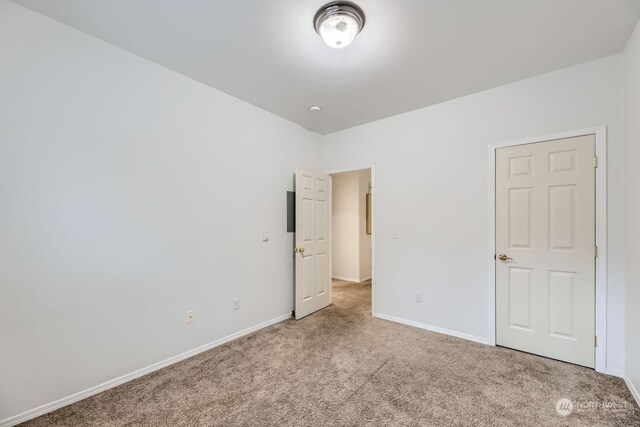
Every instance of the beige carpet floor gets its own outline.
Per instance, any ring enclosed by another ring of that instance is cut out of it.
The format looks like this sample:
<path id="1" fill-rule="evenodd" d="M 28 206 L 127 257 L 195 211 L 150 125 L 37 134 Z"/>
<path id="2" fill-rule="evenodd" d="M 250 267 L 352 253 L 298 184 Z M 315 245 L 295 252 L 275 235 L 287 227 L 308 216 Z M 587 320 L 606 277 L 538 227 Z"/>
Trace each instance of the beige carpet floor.
<path id="1" fill-rule="evenodd" d="M 621 379 L 597 373 L 589 369 L 503 348 L 487 346 L 370 317 L 370 284 L 334 282 L 334 305 L 299 321 L 288 320 L 26 423 L 30 426 L 357 426 L 365 425 L 397 426 L 640 426 L 640 410 Z M 574 412 L 564 418 L 556 413 L 555 404 L 560 397 L 574 401 Z"/>

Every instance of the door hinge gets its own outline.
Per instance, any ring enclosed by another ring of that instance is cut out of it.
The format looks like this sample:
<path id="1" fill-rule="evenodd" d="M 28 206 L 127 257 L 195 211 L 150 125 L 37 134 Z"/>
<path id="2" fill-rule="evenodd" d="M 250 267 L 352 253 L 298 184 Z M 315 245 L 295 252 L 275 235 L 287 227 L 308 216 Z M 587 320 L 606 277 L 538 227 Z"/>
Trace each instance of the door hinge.
<path id="1" fill-rule="evenodd" d="M 594 346 L 597 347 L 598 345 L 598 343 L 597 336 L 594 336 Z"/>
<path id="2" fill-rule="evenodd" d="M 598 256 L 598 247 L 596 246 L 594 246 L 594 258 L 597 258 Z"/>
<path id="3" fill-rule="evenodd" d="M 598 157 L 596 156 L 594 156 L 593 161 L 593 167 L 596 168 L 598 167 Z"/>

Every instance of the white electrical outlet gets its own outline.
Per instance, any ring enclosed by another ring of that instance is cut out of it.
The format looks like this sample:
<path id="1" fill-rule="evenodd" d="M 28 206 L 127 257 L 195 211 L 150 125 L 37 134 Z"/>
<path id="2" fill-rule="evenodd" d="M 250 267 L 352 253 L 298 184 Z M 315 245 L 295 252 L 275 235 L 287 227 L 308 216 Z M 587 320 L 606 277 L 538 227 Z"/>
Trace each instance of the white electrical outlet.
<path id="1" fill-rule="evenodd" d="M 238 310 L 240 307 L 240 303 L 238 298 L 236 298 L 233 300 L 234 304 L 234 310 Z"/>
<path id="2" fill-rule="evenodd" d="M 399 234 L 398 230 L 392 230 L 392 239 L 397 240 L 395 239 L 399 239 Z"/>
<path id="3" fill-rule="evenodd" d="M 186 323 L 189 324 L 194 322 L 195 320 L 195 310 L 193 309 L 189 309 L 191 310 L 187 310 L 186 315 Z"/>
<path id="4" fill-rule="evenodd" d="M 420 292 L 416 294 L 416 302 L 418 303 L 422 303 L 423 301 L 422 297 L 422 293 Z"/>

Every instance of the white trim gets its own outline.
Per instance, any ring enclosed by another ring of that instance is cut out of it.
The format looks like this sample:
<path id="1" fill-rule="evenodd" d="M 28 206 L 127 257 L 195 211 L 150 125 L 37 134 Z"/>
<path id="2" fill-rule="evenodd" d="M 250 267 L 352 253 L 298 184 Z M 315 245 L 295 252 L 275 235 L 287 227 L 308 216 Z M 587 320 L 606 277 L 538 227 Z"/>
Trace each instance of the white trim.
<path id="1" fill-rule="evenodd" d="M 482 344 L 488 344 L 487 338 L 472 335 L 452 330 L 434 326 L 418 322 L 384 314 L 378 313 L 375 317 L 386 320 L 422 329 L 441 334 L 447 335 Z"/>
<path id="2" fill-rule="evenodd" d="M 351 282 L 359 283 L 360 281 L 360 280 L 353 278 L 341 276 L 338 276 L 332 275 L 332 279 L 334 279 Z"/>
<path id="3" fill-rule="evenodd" d="M 625 378 L 625 374 L 622 370 L 614 368 L 607 368 L 607 369 L 604 373 L 608 375 L 614 376 L 620 378 Z"/>
<path id="4" fill-rule="evenodd" d="M 629 378 L 625 375 L 623 377 L 626 384 L 635 400 L 638 405 L 639 407 L 640 405 L 640 394 L 634 385 Z"/>
<path id="5" fill-rule="evenodd" d="M 495 151 L 499 148 L 595 134 L 596 142 L 596 155 L 598 159 L 598 166 L 596 172 L 596 242 L 598 249 L 598 256 L 596 260 L 596 333 L 598 340 L 595 357 L 595 370 L 607 374 L 607 330 L 606 326 L 607 316 L 607 198 L 607 126 L 600 126 L 591 128 L 569 131 L 493 144 L 489 146 L 488 155 L 489 166 L 488 170 L 489 180 L 488 192 L 489 196 L 489 245 L 487 255 L 489 276 L 488 281 L 489 297 L 488 344 L 496 345 L 495 331 L 496 327 L 495 274 L 495 174 Z"/>
<path id="6" fill-rule="evenodd" d="M 331 176 L 335 174 L 370 169 L 371 173 L 371 191 L 372 203 L 371 210 L 372 222 L 371 245 L 371 292 L 372 316 L 376 316 L 376 292 L 375 279 L 376 275 L 375 271 L 376 261 L 376 218 L 375 175 L 375 163 L 358 167 L 332 170 L 325 173 Z M 330 229 L 332 234 L 332 225 L 330 220 Z M 332 272 L 332 265 L 330 259 L 330 267 Z"/>
<path id="7" fill-rule="evenodd" d="M 357 283 L 361 283 L 369 280 L 373 278 L 371 276 L 360 279 L 358 279 L 342 276 L 338 276 L 332 275 L 332 279 L 340 280 L 345 281 Z"/>
<path id="8" fill-rule="evenodd" d="M 13 426 L 89 397 L 171 365 L 231 341 L 282 321 L 291 318 L 291 312 L 235 333 L 185 352 L 103 383 L 55 401 L 0 421 L 0 427 L 6 427 Z"/>

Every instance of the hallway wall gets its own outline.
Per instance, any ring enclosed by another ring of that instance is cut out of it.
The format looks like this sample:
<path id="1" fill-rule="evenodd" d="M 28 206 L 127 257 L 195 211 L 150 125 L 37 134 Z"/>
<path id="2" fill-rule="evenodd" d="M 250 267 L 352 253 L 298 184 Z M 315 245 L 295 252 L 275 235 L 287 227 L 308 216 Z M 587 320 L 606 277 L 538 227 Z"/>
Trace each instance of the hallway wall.
<path id="1" fill-rule="evenodd" d="M 365 170 L 336 174 L 332 175 L 332 277 L 338 279 L 359 282 L 371 278 L 371 236 L 366 234 L 366 195 L 371 177 L 370 170 Z"/>
<path id="2" fill-rule="evenodd" d="M 359 280 L 362 281 L 370 279 L 372 274 L 372 254 L 371 250 L 372 246 L 372 236 L 366 233 L 366 197 L 368 192 L 369 192 L 371 180 L 371 170 L 367 169 L 359 172 L 359 194 L 358 198 L 359 202 L 359 253 L 360 251 L 359 258 L 360 262 L 359 267 Z"/>

